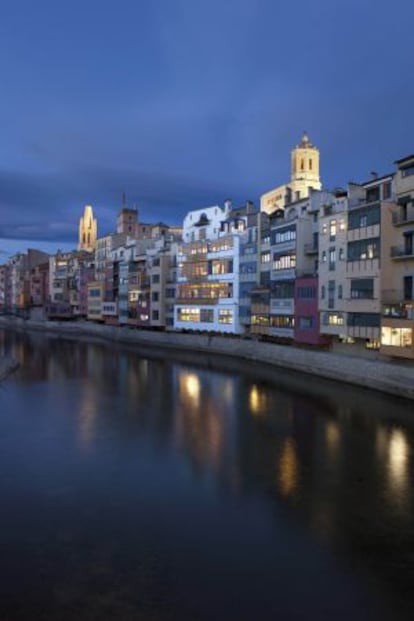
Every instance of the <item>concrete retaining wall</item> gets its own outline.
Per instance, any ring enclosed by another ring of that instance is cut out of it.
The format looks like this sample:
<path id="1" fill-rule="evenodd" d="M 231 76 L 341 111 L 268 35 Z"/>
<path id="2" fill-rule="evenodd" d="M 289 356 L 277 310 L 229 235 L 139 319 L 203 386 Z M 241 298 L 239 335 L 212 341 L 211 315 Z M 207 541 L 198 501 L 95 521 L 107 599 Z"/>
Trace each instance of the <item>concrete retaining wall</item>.
<path id="1" fill-rule="evenodd" d="M 0 317 L 0 325 L 26 330 L 37 330 L 47 333 L 56 333 L 73 337 L 83 337 L 103 339 L 123 343 L 135 344 L 152 349 L 156 347 L 229 356 L 266 363 L 280 367 L 373 389 L 414 400 L 414 365 L 409 363 L 374 361 L 351 356 L 259 342 L 235 337 L 212 336 L 193 334 L 171 333 L 108 326 L 86 322 L 73 323 L 24 320 Z"/>

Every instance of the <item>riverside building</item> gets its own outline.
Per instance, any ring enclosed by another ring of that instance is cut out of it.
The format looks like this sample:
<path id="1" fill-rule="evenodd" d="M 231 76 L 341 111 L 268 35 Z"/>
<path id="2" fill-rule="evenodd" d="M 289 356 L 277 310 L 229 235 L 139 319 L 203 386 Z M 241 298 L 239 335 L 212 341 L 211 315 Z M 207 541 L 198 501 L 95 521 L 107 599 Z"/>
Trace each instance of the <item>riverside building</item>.
<path id="1" fill-rule="evenodd" d="M 243 211 L 232 210 L 231 201 L 226 200 L 223 207 L 214 206 L 189 212 L 183 221 L 183 243 L 178 246 L 177 265 L 177 290 L 174 311 L 174 329 L 213 331 L 238 334 L 244 332 L 240 316 L 240 251 L 243 235 L 247 232 L 249 219 L 254 213 L 245 213 L 252 209 L 251 204 Z"/>

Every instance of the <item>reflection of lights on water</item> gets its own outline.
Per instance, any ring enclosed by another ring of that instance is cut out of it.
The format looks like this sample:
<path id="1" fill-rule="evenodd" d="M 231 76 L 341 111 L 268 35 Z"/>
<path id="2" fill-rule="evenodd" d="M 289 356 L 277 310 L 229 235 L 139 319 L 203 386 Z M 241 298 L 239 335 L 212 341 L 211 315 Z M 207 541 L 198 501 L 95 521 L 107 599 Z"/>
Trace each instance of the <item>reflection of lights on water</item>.
<path id="1" fill-rule="evenodd" d="M 331 421 L 326 424 L 325 431 L 325 435 L 327 447 L 332 458 L 337 454 L 340 437 L 340 432 L 338 424 Z"/>
<path id="2" fill-rule="evenodd" d="M 179 380 L 180 392 L 183 396 L 191 401 L 193 405 L 198 406 L 200 399 L 200 393 L 201 387 L 199 378 L 196 374 L 192 373 L 187 373 L 183 372 L 180 376 Z"/>
<path id="3" fill-rule="evenodd" d="M 263 413 L 265 409 L 266 403 L 266 396 L 264 392 L 259 390 L 259 389 L 256 385 L 252 385 L 250 390 L 249 397 L 249 404 L 251 412 L 256 415 Z"/>
<path id="4" fill-rule="evenodd" d="M 392 431 L 389 446 L 389 463 L 391 476 L 395 483 L 399 483 L 401 485 L 403 479 L 406 475 L 407 471 L 407 467 L 409 447 L 405 436 L 401 430 L 395 430 Z"/>
<path id="5" fill-rule="evenodd" d="M 402 430 L 397 429 L 393 429 L 389 437 L 387 459 L 388 467 L 387 471 L 388 477 L 388 502 L 394 511 L 406 511 L 409 505 L 410 495 L 410 482 L 408 474 L 409 470 L 409 455 L 410 447 L 406 437 Z"/>
<path id="6" fill-rule="evenodd" d="M 280 492 L 285 496 L 292 494 L 296 490 L 298 483 L 298 461 L 295 444 L 292 438 L 287 438 L 283 445 L 278 465 L 278 484 Z"/>

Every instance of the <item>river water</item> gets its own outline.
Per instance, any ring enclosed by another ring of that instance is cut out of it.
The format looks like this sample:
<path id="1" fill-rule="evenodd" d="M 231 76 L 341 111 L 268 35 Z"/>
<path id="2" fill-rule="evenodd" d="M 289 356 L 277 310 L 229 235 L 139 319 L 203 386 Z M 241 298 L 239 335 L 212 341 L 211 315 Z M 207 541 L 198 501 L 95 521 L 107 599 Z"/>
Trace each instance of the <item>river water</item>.
<path id="1" fill-rule="evenodd" d="M 78 342 L 38 334 L 26 335 L 0 330 L 0 353 L 15 357 L 21 364 L 19 371 L 0 386 L 0 621 L 44 621 L 91 620 L 265 621 L 279 619 L 392 620 L 414 619 L 414 404 L 379 394 L 252 364 L 209 358 L 203 354 L 173 355 L 97 343 Z"/>

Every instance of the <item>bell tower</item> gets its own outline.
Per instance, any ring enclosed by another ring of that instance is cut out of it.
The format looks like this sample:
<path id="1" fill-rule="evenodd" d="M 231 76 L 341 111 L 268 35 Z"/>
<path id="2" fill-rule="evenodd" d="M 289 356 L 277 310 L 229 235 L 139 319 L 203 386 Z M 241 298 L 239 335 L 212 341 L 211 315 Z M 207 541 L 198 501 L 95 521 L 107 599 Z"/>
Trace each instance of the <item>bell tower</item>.
<path id="1" fill-rule="evenodd" d="M 304 132 L 301 141 L 291 152 L 291 181 L 290 185 L 292 192 L 292 199 L 295 200 L 309 196 L 309 188 L 320 190 L 322 186 L 319 173 L 319 151 L 311 142 L 306 132 Z"/>
<path id="2" fill-rule="evenodd" d="M 94 252 L 96 244 L 97 234 L 97 221 L 95 217 L 94 219 L 92 206 L 86 204 L 83 215 L 80 219 L 79 226 L 79 237 L 78 250 L 84 250 L 90 252 Z"/>

